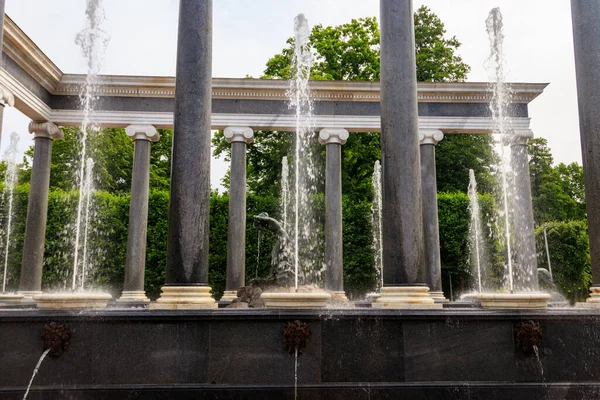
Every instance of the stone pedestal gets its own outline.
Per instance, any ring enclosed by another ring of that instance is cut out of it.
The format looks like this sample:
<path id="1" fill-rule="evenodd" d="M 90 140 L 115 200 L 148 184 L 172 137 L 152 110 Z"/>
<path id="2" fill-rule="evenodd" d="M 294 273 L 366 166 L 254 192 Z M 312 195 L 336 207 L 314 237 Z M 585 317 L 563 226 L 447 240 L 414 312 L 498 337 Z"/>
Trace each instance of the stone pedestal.
<path id="1" fill-rule="evenodd" d="M 579 114 L 580 134 L 585 184 L 585 192 L 593 286 L 590 291 L 595 294 L 600 286 L 600 209 L 598 205 L 600 201 L 600 110 L 598 106 L 600 102 L 600 2 L 593 0 L 571 0 L 571 8 L 577 88 Z M 597 297 L 591 296 L 586 304 L 596 304 Z"/>
<path id="2" fill-rule="evenodd" d="M 425 256 L 424 274 L 426 282 L 430 289 L 430 296 L 433 297 L 435 302 L 449 302 L 444 296 L 442 289 L 441 274 L 441 261 L 439 235 L 436 171 L 435 158 L 435 146 L 444 136 L 442 131 L 438 130 L 419 130 L 420 147 L 421 177 L 423 216 L 423 232 Z"/>
<path id="3" fill-rule="evenodd" d="M 381 102 L 382 180 L 383 279 L 385 286 L 418 283 L 423 260 L 423 233 L 421 187 L 418 134 L 417 91 L 413 12 L 412 1 L 380 0 L 381 50 Z"/>
<path id="4" fill-rule="evenodd" d="M 600 308 L 600 286 L 594 286 L 590 288 L 590 297 L 586 298 L 586 302 L 580 302 L 576 303 L 576 307 L 581 308 Z"/>
<path id="5" fill-rule="evenodd" d="M 225 296 L 220 301 L 230 301 L 237 297 L 237 290 L 245 285 L 245 254 L 246 248 L 245 244 L 246 226 L 246 146 L 253 141 L 254 134 L 252 129 L 248 127 L 227 127 L 224 132 L 225 139 L 231 144 L 231 157 L 228 226 L 227 262 Z"/>
<path id="6" fill-rule="evenodd" d="M 324 129 L 320 131 L 319 139 L 320 143 L 326 145 L 325 218 L 325 254 L 324 258 L 325 266 L 325 289 L 336 294 L 336 296 L 345 299 L 345 295 L 343 287 L 343 261 L 342 204 L 341 159 L 341 146 L 345 143 L 349 136 L 348 130 L 343 129 Z"/>
<path id="7" fill-rule="evenodd" d="M 146 252 L 147 226 L 149 187 L 150 159 L 151 142 L 157 142 L 160 137 L 155 127 L 151 125 L 129 125 L 126 129 L 127 134 L 134 142 L 134 157 L 129 217 L 124 289 L 121 297 L 117 299 L 117 303 L 150 303 L 144 292 L 144 279 Z"/>
<path id="8" fill-rule="evenodd" d="M 399 286 L 385 287 L 381 288 L 381 296 L 373 300 L 372 308 L 399 309 L 442 309 L 443 305 L 435 302 L 433 298 L 429 294 L 429 289 L 426 285 L 418 286 L 410 286 Z"/>
<path id="9" fill-rule="evenodd" d="M 212 0 L 196 1 L 180 1 L 179 12 L 178 41 L 172 159 L 167 252 L 166 281 L 161 297 L 149 308 L 176 309 L 213 308 L 217 305 L 210 295 L 208 283 L 209 249 L 210 175 L 211 145 L 211 112 L 212 44 Z"/>
<path id="10" fill-rule="evenodd" d="M 488 293 L 480 294 L 476 296 L 480 303 L 482 308 L 487 309 L 507 310 L 510 309 L 546 309 L 551 296 L 549 294 L 536 292 L 531 292 L 529 293 Z"/>
<path id="11" fill-rule="evenodd" d="M 29 125 L 29 132 L 34 134 L 34 152 L 31 175 L 26 224 L 19 289 L 18 293 L 24 296 L 23 303 L 32 304 L 34 295 L 41 294 L 42 271 L 47 217 L 49 183 L 50 179 L 50 167 L 52 147 L 52 140 L 63 138 L 63 132 L 54 124 L 50 122 L 38 122 L 32 121 Z"/>

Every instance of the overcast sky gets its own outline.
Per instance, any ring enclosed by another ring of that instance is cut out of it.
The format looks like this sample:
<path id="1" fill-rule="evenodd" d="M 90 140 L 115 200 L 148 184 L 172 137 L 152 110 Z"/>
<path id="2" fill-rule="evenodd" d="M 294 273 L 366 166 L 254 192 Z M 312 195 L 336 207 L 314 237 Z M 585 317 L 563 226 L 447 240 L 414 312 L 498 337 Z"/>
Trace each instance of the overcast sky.
<path id="1" fill-rule="evenodd" d="M 489 52 L 484 22 L 490 9 L 499 6 L 504 16 L 505 34 L 505 49 L 508 79 L 512 81 L 550 83 L 544 93 L 530 104 L 531 125 L 536 137 L 547 138 L 556 162 L 581 162 L 570 8 L 570 2 L 563 0 L 414 0 L 415 9 L 425 3 L 444 21 L 449 36 L 455 35 L 462 43 L 459 53 L 472 69 L 468 77 L 469 81 L 487 81 L 488 76 L 483 66 Z M 286 39 L 293 35 L 293 17 L 302 11 L 311 24 L 338 25 L 355 18 L 379 15 L 379 0 L 214 0 L 213 77 L 244 77 L 248 74 L 257 77 L 261 75 L 266 61 L 284 47 Z M 111 37 L 101 69 L 102 74 L 153 75 L 175 75 L 178 0 L 104 0 L 106 20 L 102 27 Z M 6 0 L 6 12 L 64 73 L 86 73 L 84 61 L 74 41 L 75 36 L 85 25 L 85 0 Z M 31 143 L 27 133 L 28 119 L 15 110 L 7 107 L 3 124 L 4 138 L 13 130 L 21 134 L 22 148 Z M 212 163 L 212 185 L 217 186 L 227 167 L 221 160 Z M 2 140 L 2 154 L 9 140 Z"/>

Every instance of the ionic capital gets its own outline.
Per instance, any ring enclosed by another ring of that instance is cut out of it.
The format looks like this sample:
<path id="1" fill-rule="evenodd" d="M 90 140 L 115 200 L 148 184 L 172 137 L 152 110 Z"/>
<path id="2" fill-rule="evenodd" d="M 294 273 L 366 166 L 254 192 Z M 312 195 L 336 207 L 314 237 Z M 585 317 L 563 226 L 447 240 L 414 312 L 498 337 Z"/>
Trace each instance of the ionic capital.
<path id="1" fill-rule="evenodd" d="M 14 96 L 5 86 L 0 84 L 0 105 L 13 107 L 14 105 Z"/>
<path id="2" fill-rule="evenodd" d="M 43 122 L 37 121 L 31 121 L 29 125 L 29 133 L 34 134 L 34 138 L 43 137 L 41 138 L 58 139 L 62 139 L 64 134 L 54 123 L 47 121 Z"/>
<path id="3" fill-rule="evenodd" d="M 239 142 L 243 142 L 248 144 L 253 142 L 254 135 L 254 131 L 249 127 L 227 127 L 224 131 L 224 137 L 228 143 Z"/>
<path id="4" fill-rule="evenodd" d="M 435 145 L 444 138 L 444 134 L 441 130 L 431 129 L 420 129 L 419 132 L 419 144 L 422 145 L 427 144 L 431 144 Z"/>
<path id="5" fill-rule="evenodd" d="M 326 129 L 321 130 L 319 134 L 319 142 L 322 144 L 345 144 L 349 136 L 349 132 L 345 129 Z"/>
<path id="6" fill-rule="evenodd" d="M 130 125 L 125 128 L 127 134 L 133 141 L 140 140 L 144 140 L 153 142 L 157 142 L 160 138 L 160 136 L 156 129 L 153 125 Z"/>
<path id="7" fill-rule="evenodd" d="M 508 133 L 508 138 L 510 145 L 520 145 L 525 146 L 528 142 L 534 138 L 533 131 L 528 129 L 526 130 L 515 130 Z"/>

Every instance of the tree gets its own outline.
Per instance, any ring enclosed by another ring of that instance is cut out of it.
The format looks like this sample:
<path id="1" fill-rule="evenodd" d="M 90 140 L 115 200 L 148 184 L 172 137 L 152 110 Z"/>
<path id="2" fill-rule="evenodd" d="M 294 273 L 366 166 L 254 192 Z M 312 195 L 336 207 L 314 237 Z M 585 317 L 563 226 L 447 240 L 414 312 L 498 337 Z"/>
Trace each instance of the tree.
<path id="1" fill-rule="evenodd" d="M 585 218 L 585 205 L 583 197 L 583 171 L 577 164 L 553 166 L 553 158 L 545 138 L 537 138 L 530 141 L 528 148 L 530 161 L 529 165 L 530 171 L 531 190 L 535 224 L 540 225 L 548 221 L 555 221 L 576 220 Z"/>
<path id="2" fill-rule="evenodd" d="M 85 156 L 94 158 L 94 184 L 96 189 L 113 193 L 130 193 L 134 145 L 123 129 L 111 128 L 89 133 Z M 63 127 L 64 136 L 62 140 L 53 141 L 51 164 L 52 173 L 50 183 L 50 189 L 72 190 L 79 174 L 79 159 L 82 146 L 80 129 L 73 127 Z M 151 189 L 168 190 L 169 186 L 172 130 L 158 130 L 162 138 L 157 142 L 152 144 L 151 151 L 150 184 Z M 31 171 L 30 160 L 33 156 L 33 146 L 27 151 L 20 182 L 29 182 Z"/>

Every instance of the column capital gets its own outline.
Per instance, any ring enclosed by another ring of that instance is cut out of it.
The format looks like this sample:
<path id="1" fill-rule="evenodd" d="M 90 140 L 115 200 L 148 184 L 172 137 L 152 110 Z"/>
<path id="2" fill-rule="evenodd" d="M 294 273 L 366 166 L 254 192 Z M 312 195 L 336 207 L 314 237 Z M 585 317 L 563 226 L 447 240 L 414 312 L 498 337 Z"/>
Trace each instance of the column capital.
<path id="1" fill-rule="evenodd" d="M 29 125 L 29 133 L 34 134 L 34 138 L 42 137 L 52 139 L 62 139 L 64 134 L 61 129 L 57 127 L 54 123 L 47 121 L 31 121 Z"/>
<path id="2" fill-rule="evenodd" d="M 156 129 L 153 125 L 130 125 L 125 128 L 127 134 L 133 141 L 138 140 L 145 140 L 153 142 L 157 142 L 160 138 L 160 136 Z"/>
<path id="3" fill-rule="evenodd" d="M 427 144 L 431 144 L 435 145 L 445 137 L 442 131 L 437 129 L 419 129 L 419 144 L 422 145 Z"/>
<path id="4" fill-rule="evenodd" d="M 349 132 L 345 129 L 331 129 L 325 128 L 320 131 L 319 136 L 319 142 L 322 144 L 345 144 L 349 136 Z"/>
<path id="5" fill-rule="evenodd" d="M 244 142 L 248 144 L 253 142 L 254 135 L 254 131 L 249 127 L 227 127 L 224 131 L 225 140 L 229 143 L 238 142 Z"/>
<path id="6" fill-rule="evenodd" d="M 507 139 L 511 145 L 527 145 L 528 142 L 534 138 L 533 131 L 528 129 L 526 130 L 514 130 L 510 132 Z"/>
<path id="7" fill-rule="evenodd" d="M 0 84 L 0 105 L 13 107 L 14 105 L 14 96 L 4 85 Z"/>

